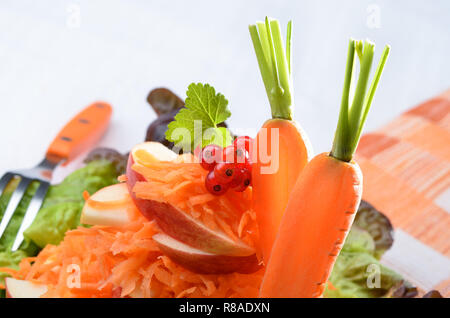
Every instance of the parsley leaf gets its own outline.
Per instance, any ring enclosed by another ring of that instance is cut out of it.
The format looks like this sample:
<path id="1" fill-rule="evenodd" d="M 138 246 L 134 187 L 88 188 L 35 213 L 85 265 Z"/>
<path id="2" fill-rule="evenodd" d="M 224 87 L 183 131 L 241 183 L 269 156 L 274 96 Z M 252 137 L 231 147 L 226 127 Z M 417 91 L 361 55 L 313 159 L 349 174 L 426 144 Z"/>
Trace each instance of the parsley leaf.
<path id="1" fill-rule="evenodd" d="M 224 147 L 231 143 L 232 139 L 231 135 L 228 130 L 217 126 L 226 120 L 231 114 L 227 106 L 228 102 L 222 93 L 216 93 L 214 88 L 208 84 L 193 83 L 188 86 L 185 107 L 180 110 L 171 123 L 169 123 L 166 133 L 166 139 L 170 141 L 174 142 L 175 146 L 183 149 L 184 152 L 189 151 L 201 142 L 203 146 L 214 143 Z"/>

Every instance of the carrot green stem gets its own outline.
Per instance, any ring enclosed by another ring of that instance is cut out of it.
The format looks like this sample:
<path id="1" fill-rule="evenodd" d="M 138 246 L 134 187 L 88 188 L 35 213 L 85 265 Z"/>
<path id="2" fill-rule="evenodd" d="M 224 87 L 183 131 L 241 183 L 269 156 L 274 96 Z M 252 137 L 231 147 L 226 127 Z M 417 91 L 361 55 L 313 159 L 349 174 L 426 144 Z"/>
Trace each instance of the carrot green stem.
<path id="1" fill-rule="evenodd" d="M 254 25 L 250 25 L 249 29 L 262 77 L 270 104 L 273 118 L 292 119 L 293 92 L 291 72 L 291 51 L 292 21 L 288 23 L 286 45 L 286 51 L 284 48 L 279 21 L 266 17 L 265 22 L 258 22 Z"/>
<path id="2" fill-rule="evenodd" d="M 291 70 L 292 48 L 292 40 L 291 42 L 292 34 L 292 21 L 289 21 L 287 27 L 286 46 L 286 57 L 288 65 L 289 73 L 290 78 L 292 79 L 291 74 L 292 68 Z"/>
<path id="3" fill-rule="evenodd" d="M 372 102 L 384 67 L 390 50 L 390 46 L 386 46 L 383 52 L 373 79 L 367 93 L 367 87 L 369 80 L 370 72 L 373 60 L 375 45 L 371 42 L 367 40 L 364 42 L 351 39 L 349 43 L 347 62 L 341 105 L 338 123 L 332 149 L 330 155 L 340 160 L 347 162 L 351 161 L 358 144 L 366 118 Z M 354 61 L 357 57 L 360 62 L 360 70 L 354 94 L 353 93 L 353 81 L 356 77 Z"/>

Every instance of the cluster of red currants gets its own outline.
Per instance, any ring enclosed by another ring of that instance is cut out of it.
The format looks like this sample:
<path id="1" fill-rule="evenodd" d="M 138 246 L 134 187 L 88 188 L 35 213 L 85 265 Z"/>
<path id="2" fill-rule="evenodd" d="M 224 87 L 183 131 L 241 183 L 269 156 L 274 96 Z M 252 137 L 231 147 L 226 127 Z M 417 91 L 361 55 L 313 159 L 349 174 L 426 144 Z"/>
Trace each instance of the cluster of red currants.
<path id="1" fill-rule="evenodd" d="M 222 195 L 230 188 L 236 191 L 241 192 L 245 190 L 251 183 L 251 169 L 252 167 L 250 157 L 251 146 L 253 141 L 250 137 L 246 136 L 236 137 L 232 145 L 224 148 L 217 145 L 212 144 L 204 147 L 200 154 L 200 163 L 203 168 L 209 172 L 205 180 L 205 185 L 208 191 L 215 195 Z"/>

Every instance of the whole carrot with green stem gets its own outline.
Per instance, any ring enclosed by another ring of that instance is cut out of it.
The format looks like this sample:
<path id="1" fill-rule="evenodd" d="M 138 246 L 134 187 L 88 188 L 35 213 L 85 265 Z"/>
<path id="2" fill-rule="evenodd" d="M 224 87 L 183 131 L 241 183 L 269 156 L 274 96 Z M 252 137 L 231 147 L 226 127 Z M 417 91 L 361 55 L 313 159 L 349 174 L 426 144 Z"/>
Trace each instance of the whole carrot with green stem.
<path id="1" fill-rule="evenodd" d="M 367 89 L 375 46 L 372 42 L 350 40 L 348 54 L 344 87 L 338 123 L 331 152 L 319 154 L 308 163 L 301 174 L 292 192 L 273 247 L 260 290 L 260 297 L 320 297 L 352 223 L 360 202 L 362 193 L 362 174 L 358 165 L 352 158 L 358 144 L 365 121 L 390 50 L 389 46 L 385 47 L 370 87 Z M 350 96 L 353 81 L 356 77 L 354 63 L 358 59 L 360 63 L 360 71 L 354 95 Z"/>
<path id="2" fill-rule="evenodd" d="M 265 22 L 259 22 L 249 26 L 250 33 L 264 84 L 271 108 L 272 118 L 266 121 L 258 133 L 255 142 L 257 151 L 253 151 L 256 155 L 252 169 L 253 207 L 256 213 L 260 236 L 260 246 L 264 262 L 267 264 L 280 222 L 286 208 L 289 196 L 299 175 L 307 163 L 312 157 L 312 147 L 306 134 L 297 122 L 292 119 L 292 110 L 294 106 L 291 53 L 292 21 L 288 23 L 286 39 L 286 48 L 284 47 L 278 20 L 266 17 Z"/>

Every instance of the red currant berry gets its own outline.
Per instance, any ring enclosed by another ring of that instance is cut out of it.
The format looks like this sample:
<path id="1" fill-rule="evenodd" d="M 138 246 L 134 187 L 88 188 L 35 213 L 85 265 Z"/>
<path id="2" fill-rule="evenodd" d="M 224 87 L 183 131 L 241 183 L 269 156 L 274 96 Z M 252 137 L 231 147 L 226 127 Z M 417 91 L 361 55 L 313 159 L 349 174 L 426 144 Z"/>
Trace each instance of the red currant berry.
<path id="1" fill-rule="evenodd" d="M 249 154 L 245 149 L 241 148 L 236 148 L 236 164 L 240 166 L 241 168 L 245 168 L 244 167 L 247 162 L 250 162 Z"/>
<path id="2" fill-rule="evenodd" d="M 211 144 L 204 147 L 202 152 L 201 155 L 201 165 L 204 169 L 209 171 L 213 170 L 215 166 L 220 160 L 222 156 L 222 149 L 219 145 Z"/>
<path id="3" fill-rule="evenodd" d="M 227 184 L 231 182 L 233 180 L 234 174 L 236 168 L 235 164 L 226 162 L 222 162 L 224 163 L 219 163 L 214 167 L 214 171 L 216 178 L 219 182 L 223 184 Z"/>
<path id="4" fill-rule="evenodd" d="M 240 181 L 238 185 L 233 187 L 234 190 L 238 192 L 243 192 L 247 187 L 251 185 L 251 174 L 248 170 L 244 169 L 241 169 L 242 176 L 241 176 L 239 181 Z"/>
<path id="5" fill-rule="evenodd" d="M 253 141 L 253 140 L 251 137 L 247 136 L 242 136 L 238 137 L 234 140 L 233 145 L 238 149 L 244 149 L 248 152 L 250 152 Z"/>
<path id="6" fill-rule="evenodd" d="M 223 151 L 223 156 L 222 161 L 228 163 L 235 163 L 237 158 L 236 157 L 236 148 L 232 145 L 225 147 Z"/>
<path id="7" fill-rule="evenodd" d="M 215 175 L 214 171 L 210 171 L 206 177 L 205 182 L 205 186 L 206 188 L 211 194 L 216 195 L 221 195 L 225 193 L 228 189 L 228 185 L 220 183 L 217 179 Z"/>
<path id="8" fill-rule="evenodd" d="M 241 169 L 237 167 L 234 172 L 233 180 L 229 183 L 229 187 L 232 188 L 234 188 L 240 185 L 244 176 L 243 169 Z"/>
<path id="9" fill-rule="evenodd" d="M 240 168 L 244 170 L 247 170 L 250 174 L 251 176 L 252 172 L 252 163 L 249 158 L 245 163 L 240 165 Z"/>

